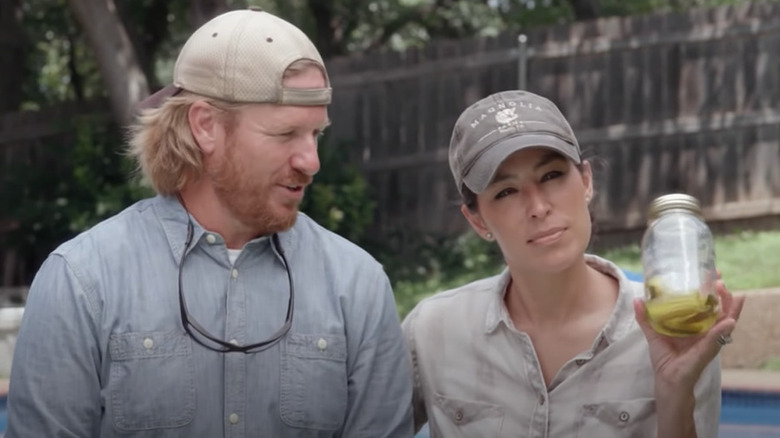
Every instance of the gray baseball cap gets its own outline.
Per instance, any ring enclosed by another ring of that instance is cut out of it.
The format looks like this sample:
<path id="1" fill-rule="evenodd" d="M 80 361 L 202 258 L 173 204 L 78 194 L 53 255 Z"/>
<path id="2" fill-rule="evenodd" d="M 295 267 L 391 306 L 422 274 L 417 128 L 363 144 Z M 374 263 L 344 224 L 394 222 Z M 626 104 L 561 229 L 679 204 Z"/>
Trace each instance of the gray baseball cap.
<path id="1" fill-rule="evenodd" d="M 511 90 L 496 93 L 482 99 L 469 107 L 460 115 L 453 130 L 449 148 L 449 161 L 451 170 L 459 191 L 464 184 L 475 193 L 483 192 L 493 179 L 497 170 L 503 161 L 516 151 L 531 147 L 543 147 L 559 152 L 577 164 L 581 163 L 581 153 L 579 144 L 568 122 L 556 105 L 544 97 L 523 90 Z"/>

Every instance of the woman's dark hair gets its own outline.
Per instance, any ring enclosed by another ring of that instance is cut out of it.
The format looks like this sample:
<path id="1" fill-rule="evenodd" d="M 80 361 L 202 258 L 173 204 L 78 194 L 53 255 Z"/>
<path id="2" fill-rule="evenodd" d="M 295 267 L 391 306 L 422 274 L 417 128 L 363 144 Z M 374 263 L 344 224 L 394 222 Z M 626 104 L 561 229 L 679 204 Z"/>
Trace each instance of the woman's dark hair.
<path id="1" fill-rule="evenodd" d="M 462 184 L 460 189 L 460 193 L 463 206 L 464 204 L 471 212 L 476 212 L 477 208 L 477 195 L 472 191 L 464 184 Z"/>

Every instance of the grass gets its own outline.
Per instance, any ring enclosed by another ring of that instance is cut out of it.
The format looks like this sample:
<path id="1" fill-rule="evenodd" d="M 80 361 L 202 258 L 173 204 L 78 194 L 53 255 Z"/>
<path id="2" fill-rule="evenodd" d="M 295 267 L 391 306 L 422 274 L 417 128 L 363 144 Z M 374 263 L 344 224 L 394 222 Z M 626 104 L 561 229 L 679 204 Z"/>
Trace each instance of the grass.
<path id="1" fill-rule="evenodd" d="M 733 291 L 774 287 L 780 286 L 780 269 L 778 269 L 777 258 L 780 253 L 780 231 L 744 231 L 715 237 L 716 265 L 729 289 Z M 636 272 L 642 272 L 639 244 L 605 251 L 600 255 L 614 262 L 625 269 Z"/>
<path id="2" fill-rule="evenodd" d="M 763 364 L 761 368 L 765 370 L 774 371 L 780 371 L 780 357 L 776 356 L 769 359 Z"/>
<path id="3" fill-rule="evenodd" d="M 780 230 L 776 231 L 741 231 L 715 237 L 716 255 L 716 264 L 722 275 L 724 281 L 731 291 L 738 291 L 774 287 L 780 287 L 780 270 L 777 263 L 777 258 L 780 253 Z M 480 278 L 495 274 L 502 268 L 498 257 L 490 256 L 478 263 L 448 264 L 449 268 L 437 269 L 422 269 L 426 272 L 412 275 L 407 272 L 393 272 L 391 278 L 394 282 L 394 288 L 399 315 L 403 318 L 421 299 L 440 291 L 460 286 Z M 641 273 L 642 269 L 639 243 L 598 252 L 599 255 L 612 261 L 622 268 L 632 272 Z M 466 238 L 466 245 L 472 245 L 466 260 L 476 260 L 487 252 L 486 247 L 473 244 L 474 238 Z M 430 258 L 443 257 L 440 253 Z"/>

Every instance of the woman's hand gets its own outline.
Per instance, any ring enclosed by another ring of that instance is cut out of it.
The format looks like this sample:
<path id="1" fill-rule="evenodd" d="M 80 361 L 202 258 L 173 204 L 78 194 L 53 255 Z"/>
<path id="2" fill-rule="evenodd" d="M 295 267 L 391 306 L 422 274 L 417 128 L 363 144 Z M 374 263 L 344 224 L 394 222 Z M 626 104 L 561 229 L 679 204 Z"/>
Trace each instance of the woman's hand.
<path id="1" fill-rule="evenodd" d="M 723 339 L 730 340 L 730 335 L 734 329 L 743 307 L 745 296 L 733 296 L 727 289 L 721 279 L 715 281 L 715 288 L 720 298 L 721 308 L 721 314 L 715 324 L 705 334 L 685 337 L 672 337 L 660 334 L 650 326 L 644 301 L 637 298 L 634 303 L 636 318 L 648 342 L 652 364 L 657 384 L 671 385 L 681 390 L 692 390 L 704 368 L 715 358 L 723 345 Z"/>
<path id="2" fill-rule="evenodd" d="M 694 387 L 704 369 L 717 355 L 722 347 L 730 342 L 731 336 L 743 307 L 745 296 L 734 297 L 719 278 L 714 285 L 720 298 L 721 313 L 716 323 L 705 334 L 686 337 L 672 337 L 660 334 L 650 326 L 644 301 L 640 299 L 634 300 L 636 318 L 648 342 L 651 361 L 655 378 L 655 393 L 658 418 L 658 436 L 666 438 L 686 438 L 697 437 L 693 414 L 695 408 Z"/>

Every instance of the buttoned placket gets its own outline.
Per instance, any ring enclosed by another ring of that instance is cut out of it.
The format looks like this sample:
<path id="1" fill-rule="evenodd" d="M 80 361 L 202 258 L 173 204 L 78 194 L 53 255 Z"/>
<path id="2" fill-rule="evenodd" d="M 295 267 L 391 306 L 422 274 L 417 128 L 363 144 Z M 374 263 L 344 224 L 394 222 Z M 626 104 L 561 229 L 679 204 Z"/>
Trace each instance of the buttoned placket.
<path id="1" fill-rule="evenodd" d="M 537 397 L 537 400 L 531 421 L 531 433 L 530 438 L 548 438 L 549 414 L 550 414 L 549 405 L 549 394 L 547 390 L 539 361 L 530 338 L 527 334 L 513 328 L 509 331 L 519 342 L 522 355 L 525 363 L 534 365 L 525 367 L 527 371 L 527 375 L 525 377 L 530 384 Z"/>
<path id="2" fill-rule="evenodd" d="M 537 400 L 531 419 L 531 433 L 530 438 L 547 438 L 549 431 L 549 393 L 546 386 L 540 364 L 531 340 L 527 333 L 521 331 L 516 328 L 510 318 L 508 312 L 502 302 L 499 306 L 500 310 L 500 318 L 503 323 L 503 330 L 507 330 L 505 334 L 513 338 L 518 345 L 518 349 L 521 353 L 525 363 L 534 365 L 525 367 L 527 371 L 526 376 L 518 376 L 522 379 L 527 379 L 537 396 Z"/>
<path id="3" fill-rule="evenodd" d="M 519 330 L 515 327 L 501 298 L 497 298 L 494 309 L 489 312 L 487 327 L 489 332 L 495 330 L 502 332 L 501 336 L 509 336 L 517 345 L 517 349 L 521 354 L 524 362 L 533 366 L 523 367 L 527 370 L 525 376 L 518 376 L 519 379 L 529 381 L 533 391 L 537 394 L 537 402 L 531 418 L 531 437 L 545 438 L 548 434 L 549 414 L 548 392 L 544 380 L 539 361 L 530 338 L 526 333 Z M 503 281 L 499 284 L 499 290 L 505 290 L 507 282 Z M 490 322 L 493 315 L 497 316 L 498 322 Z"/>
<path id="4" fill-rule="evenodd" d="M 244 438 L 246 434 L 246 418 L 247 354 L 233 352 L 223 353 L 225 389 L 224 394 L 224 436 L 232 438 Z M 241 256 L 235 265 L 227 267 L 226 278 L 227 283 L 226 294 L 225 338 L 235 345 L 239 345 L 246 341 L 246 295 L 247 285 L 242 274 Z"/>

